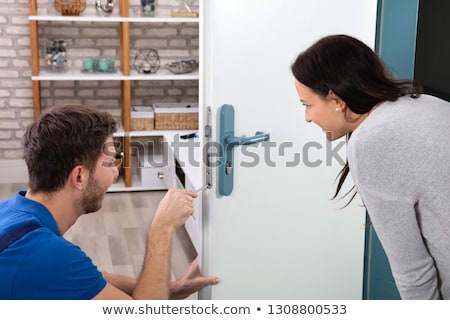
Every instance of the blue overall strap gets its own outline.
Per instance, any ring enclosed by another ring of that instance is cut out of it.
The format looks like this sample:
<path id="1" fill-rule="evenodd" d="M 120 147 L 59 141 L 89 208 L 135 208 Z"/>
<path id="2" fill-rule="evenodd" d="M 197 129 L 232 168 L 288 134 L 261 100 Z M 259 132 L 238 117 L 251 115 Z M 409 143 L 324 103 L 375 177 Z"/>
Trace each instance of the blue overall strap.
<path id="1" fill-rule="evenodd" d="M 24 236 L 26 234 L 40 227 L 37 225 L 25 225 L 7 232 L 6 234 L 0 235 L 0 253 L 9 246 L 17 240 Z"/>

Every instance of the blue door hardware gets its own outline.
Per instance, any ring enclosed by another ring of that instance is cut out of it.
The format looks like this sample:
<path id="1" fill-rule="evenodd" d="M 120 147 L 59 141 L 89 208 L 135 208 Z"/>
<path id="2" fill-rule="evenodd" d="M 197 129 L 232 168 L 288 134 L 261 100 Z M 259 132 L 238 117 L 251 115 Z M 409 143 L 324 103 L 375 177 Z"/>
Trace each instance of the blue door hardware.
<path id="1" fill-rule="evenodd" d="M 227 196 L 230 195 L 233 189 L 234 161 L 233 163 L 234 146 L 255 144 L 261 142 L 270 140 L 270 134 L 257 131 L 254 136 L 248 137 L 236 137 L 234 131 L 235 114 L 233 105 L 225 104 L 220 108 L 220 150 L 219 179 L 219 194 Z"/>

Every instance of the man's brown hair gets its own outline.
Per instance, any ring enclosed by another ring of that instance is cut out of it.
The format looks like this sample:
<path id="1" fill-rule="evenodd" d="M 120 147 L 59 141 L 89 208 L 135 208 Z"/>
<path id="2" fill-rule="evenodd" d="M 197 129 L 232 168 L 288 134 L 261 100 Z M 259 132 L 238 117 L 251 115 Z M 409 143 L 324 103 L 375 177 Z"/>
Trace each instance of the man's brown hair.
<path id="1" fill-rule="evenodd" d="M 43 113 L 37 121 L 27 127 L 24 137 L 24 159 L 28 167 L 29 179 L 29 187 L 32 192 L 43 192 L 50 193 L 61 189 L 65 184 L 70 173 L 75 166 L 82 165 L 88 168 L 90 172 L 94 171 L 96 163 L 102 153 L 106 139 L 116 131 L 117 123 L 109 113 L 100 111 L 79 105 L 67 105 L 53 107 Z"/>

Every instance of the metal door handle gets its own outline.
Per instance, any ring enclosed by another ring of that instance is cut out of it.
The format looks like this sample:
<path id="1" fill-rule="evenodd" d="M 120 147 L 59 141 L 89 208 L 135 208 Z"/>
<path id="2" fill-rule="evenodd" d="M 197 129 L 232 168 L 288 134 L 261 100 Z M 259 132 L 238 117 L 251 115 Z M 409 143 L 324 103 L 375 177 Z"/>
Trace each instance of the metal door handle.
<path id="1" fill-rule="evenodd" d="M 233 160 L 234 150 L 234 146 L 255 144 L 261 142 L 266 141 L 270 139 L 270 134 L 258 131 L 254 136 L 248 137 L 236 137 L 234 134 L 234 107 L 231 105 L 222 105 L 220 112 L 220 157 L 221 159 L 219 167 L 219 194 L 229 196 L 233 189 L 233 185 L 234 165 Z"/>
<path id="2" fill-rule="evenodd" d="M 228 145 L 247 145 L 254 144 L 265 141 L 269 140 L 270 136 L 270 134 L 257 131 L 254 136 L 248 137 L 241 137 L 227 136 L 225 139 L 225 144 Z"/>

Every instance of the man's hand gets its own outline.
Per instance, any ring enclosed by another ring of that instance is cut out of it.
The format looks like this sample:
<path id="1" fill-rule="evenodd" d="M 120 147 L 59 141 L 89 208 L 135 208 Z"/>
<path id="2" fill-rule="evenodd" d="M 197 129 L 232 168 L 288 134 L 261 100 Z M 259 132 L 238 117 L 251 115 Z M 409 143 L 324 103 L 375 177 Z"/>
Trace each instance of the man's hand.
<path id="1" fill-rule="evenodd" d="M 166 194 L 160 202 L 154 218 L 154 222 L 160 226 L 172 227 L 174 229 L 182 225 L 190 215 L 192 215 L 194 211 L 193 204 L 193 199 L 197 197 L 197 194 L 195 192 L 183 189 L 170 189 Z"/>
<path id="2" fill-rule="evenodd" d="M 210 285 L 215 285 L 219 283 L 219 278 L 215 277 L 204 277 L 200 271 L 198 263 L 198 257 L 196 257 L 181 278 L 171 284 L 170 293 L 170 299 L 176 300 L 177 299 L 184 299 L 188 297 L 192 294 L 198 291 L 204 287 Z"/>

